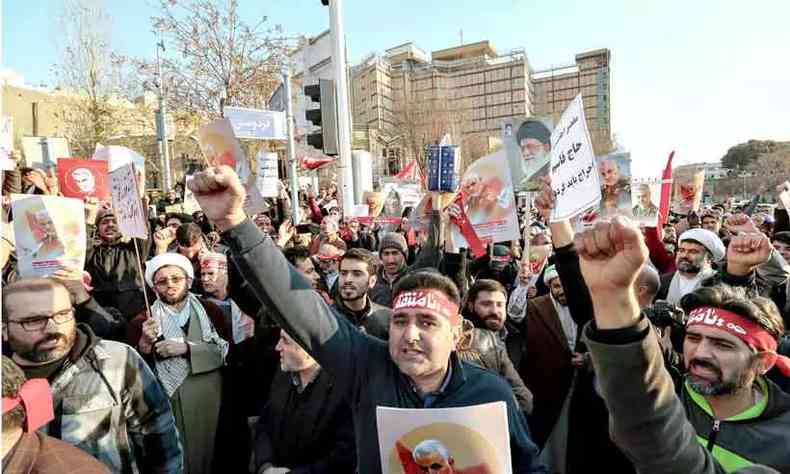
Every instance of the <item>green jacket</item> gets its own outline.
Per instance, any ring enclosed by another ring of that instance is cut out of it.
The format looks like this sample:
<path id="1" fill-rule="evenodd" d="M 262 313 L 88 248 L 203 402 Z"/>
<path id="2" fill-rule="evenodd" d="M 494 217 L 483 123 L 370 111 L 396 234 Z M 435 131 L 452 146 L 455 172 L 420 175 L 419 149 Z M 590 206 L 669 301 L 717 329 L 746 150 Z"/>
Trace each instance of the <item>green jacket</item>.
<path id="1" fill-rule="evenodd" d="M 657 338 L 646 318 L 642 317 L 635 327 L 614 330 L 598 330 L 593 322 L 584 328 L 584 337 L 591 354 L 599 387 L 610 413 L 610 431 L 613 442 L 629 457 L 639 473 L 686 474 L 722 474 L 730 472 L 773 472 L 790 473 L 790 399 L 768 380 L 760 382 L 767 390 L 766 406 L 757 417 L 747 412 L 741 421 L 729 420 L 720 423 L 713 453 L 698 441 L 701 434 L 707 437 L 713 425 L 713 418 L 683 390 L 679 399 L 671 377 L 665 368 L 663 354 Z M 739 460 L 730 454 L 722 455 L 724 448 L 747 462 L 734 463 Z"/>

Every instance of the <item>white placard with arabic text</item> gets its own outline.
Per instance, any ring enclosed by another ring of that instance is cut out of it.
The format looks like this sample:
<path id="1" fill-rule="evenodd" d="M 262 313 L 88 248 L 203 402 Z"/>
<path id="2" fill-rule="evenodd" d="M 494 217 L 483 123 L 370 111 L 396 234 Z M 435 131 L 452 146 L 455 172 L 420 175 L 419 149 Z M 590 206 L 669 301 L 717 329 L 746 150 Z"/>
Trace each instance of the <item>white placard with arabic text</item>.
<path id="1" fill-rule="evenodd" d="M 128 163 L 110 172 L 110 188 L 113 208 L 115 212 L 118 226 L 122 234 L 126 237 L 145 239 L 147 235 L 144 210 L 139 195 L 135 167 L 134 163 Z"/>
<path id="2" fill-rule="evenodd" d="M 555 205 L 551 215 L 551 223 L 568 219 L 601 202 L 601 191 L 592 144 L 587 126 L 581 93 L 569 104 L 551 135 L 551 150 L 550 173 L 555 201 Z"/>

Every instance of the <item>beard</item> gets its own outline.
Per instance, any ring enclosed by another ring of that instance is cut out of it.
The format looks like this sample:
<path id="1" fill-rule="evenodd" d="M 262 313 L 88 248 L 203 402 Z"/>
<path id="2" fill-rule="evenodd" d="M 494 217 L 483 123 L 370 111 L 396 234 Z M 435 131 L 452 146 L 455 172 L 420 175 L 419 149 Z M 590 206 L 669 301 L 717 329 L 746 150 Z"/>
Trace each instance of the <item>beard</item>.
<path id="1" fill-rule="evenodd" d="M 698 263 L 688 260 L 683 259 L 678 261 L 677 266 L 677 270 L 685 273 L 698 274 L 702 269 L 702 265 Z"/>
<path id="2" fill-rule="evenodd" d="M 9 334 L 9 338 L 8 342 L 11 350 L 21 358 L 36 363 L 46 363 L 56 361 L 66 356 L 71 350 L 76 339 L 76 328 L 75 326 L 70 334 L 64 333 L 51 333 L 45 338 L 31 345 L 18 341 Z M 39 346 L 51 341 L 58 341 L 57 347 L 51 349 L 43 349 Z"/>
<path id="3" fill-rule="evenodd" d="M 724 380 L 720 368 L 709 362 L 697 359 L 693 359 L 689 364 L 689 371 L 686 378 L 689 385 L 694 391 L 703 396 L 717 396 L 733 394 L 747 386 L 748 370 L 739 371 L 731 380 Z M 715 379 L 712 380 L 692 374 L 690 370 L 694 366 L 705 369 L 713 373 Z"/>
<path id="4" fill-rule="evenodd" d="M 479 316 L 488 329 L 495 331 L 500 331 L 504 327 L 505 319 L 496 314 L 488 314 L 490 315 Z"/>
<path id="5" fill-rule="evenodd" d="M 367 288 L 360 288 L 355 285 L 346 284 L 339 287 L 339 292 L 340 296 L 343 301 L 355 301 L 366 296 L 367 292 Z"/>
<path id="6" fill-rule="evenodd" d="M 176 305 L 184 301 L 188 295 L 189 289 L 185 287 L 174 295 L 169 295 L 166 291 L 158 294 L 159 298 L 167 305 Z"/>

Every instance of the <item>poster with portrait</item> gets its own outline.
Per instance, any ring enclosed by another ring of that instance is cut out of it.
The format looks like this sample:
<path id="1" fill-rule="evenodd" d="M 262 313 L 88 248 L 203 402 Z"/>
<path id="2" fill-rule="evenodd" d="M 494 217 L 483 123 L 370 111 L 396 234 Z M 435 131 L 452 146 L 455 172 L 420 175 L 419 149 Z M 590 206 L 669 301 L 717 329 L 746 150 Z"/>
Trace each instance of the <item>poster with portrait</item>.
<path id="1" fill-rule="evenodd" d="M 106 161 L 72 158 L 58 158 L 57 163 L 57 173 L 60 192 L 66 197 L 82 199 L 93 197 L 102 200 L 109 200 L 108 165 Z"/>
<path id="2" fill-rule="evenodd" d="M 686 215 L 691 211 L 699 211 L 701 202 L 704 183 L 704 170 L 701 169 L 697 170 L 680 170 L 673 172 L 673 194 L 671 210 L 675 213 L 681 215 Z"/>
<path id="3" fill-rule="evenodd" d="M 86 237 L 85 214 L 83 200 L 52 196 L 13 194 L 12 199 L 13 220 L 19 276 L 24 277 L 40 277 L 52 275 L 57 271 L 64 272 L 72 276 L 81 274 L 84 267 L 86 251 Z"/>
<path id="4" fill-rule="evenodd" d="M 377 422 L 382 474 L 412 474 L 428 472 L 466 474 L 512 474 L 512 469 L 506 404 L 501 401 L 473 406 L 454 408 L 426 409 L 409 409 L 377 407 Z"/>
<path id="5" fill-rule="evenodd" d="M 631 212 L 632 216 L 635 221 L 648 227 L 656 227 L 658 222 L 659 208 L 661 193 L 662 182 L 660 179 L 644 180 L 635 180 L 631 182 L 632 211 Z"/>
<path id="6" fill-rule="evenodd" d="M 627 155 L 614 153 L 596 158 L 601 192 L 601 199 L 598 219 L 608 220 L 618 215 L 631 217 L 632 209 L 630 159 Z"/>
<path id="7" fill-rule="evenodd" d="M 421 183 L 414 181 L 406 181 L 389 178 L 381 178 L 381 191 L 386 195 L 389 193 L 391 189 L 396 189 L 400 197 L 403 208 L 411 207 L 416 208 L 422 199 L 424 194 Z"/>
<path id="8" fill-rule="evenodd" d="M 530 117 L 521 119 L 504 119 L 502 126 L 502 144 L 507 156 L 507 163 L 515 190 L 520 191 L 540 191 L 540 185 L 538 178 L 548 175 L 551 149 L 551 134 L 554 127 L 553 120 L 549 117 Z"/>
<path id="9" fill-rule="evenodd" d="M 198 131 L 198 139 L 201 150 L 207 161 L 210 166 L 217 166 L 226 165 L 236 169 L 239 163 L 245 161 L 244 156 L 239 143 L 234 133 L 231 122 L 226 118 L 216 120 L 201 127 Z"/>
<path id="10" fill-rule="evenodd" d="M 514 240 L 520 237 L 515 197 L 509 171 L 507 165 L 507 157 L 504 149 L 476 160 L 468 167 L 461 181 L 460 192 L 464 194 L 464 211 L 478 237 L 484 242 L 500 242 Z M 450 236 L 451 240 L 450 244 L 451 248 L 468 248 L 468 244 L 458 226 L 452 225 Z"/>

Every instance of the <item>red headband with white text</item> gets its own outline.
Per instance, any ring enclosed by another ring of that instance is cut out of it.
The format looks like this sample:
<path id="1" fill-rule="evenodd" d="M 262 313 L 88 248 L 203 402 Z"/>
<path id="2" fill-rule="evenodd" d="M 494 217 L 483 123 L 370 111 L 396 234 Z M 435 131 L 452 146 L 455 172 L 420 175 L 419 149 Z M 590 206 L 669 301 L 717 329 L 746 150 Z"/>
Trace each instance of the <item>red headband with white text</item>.
<path id="1" fill-rule="evenodd" d="M 405 291 L 398 294 L 393 304 L 393 312 L 406 309 L 418 309 L 430 312 L 447 319 L 454 325 L 460 324 L 461 320 L 459 313 L 459 306 L 453 302 L 445 295 L 441 291 L 430 289 L 421 289 L 417 290 Z"/>
<path id="2" fill-rule="evenodd" d="M 770 333 L 754 322 L 735 313 L 723 309 L 711 307 L 701 307 L 693 310 L 689 313 L 687 328 L 699 325 L 723 330 L 739 338 L 759 352 L 765 352 L 769 354 L 769 368 L 775 364 L 784 375 L 790 376 L 790 358 L 777 354 L 777 341 Z"/>

